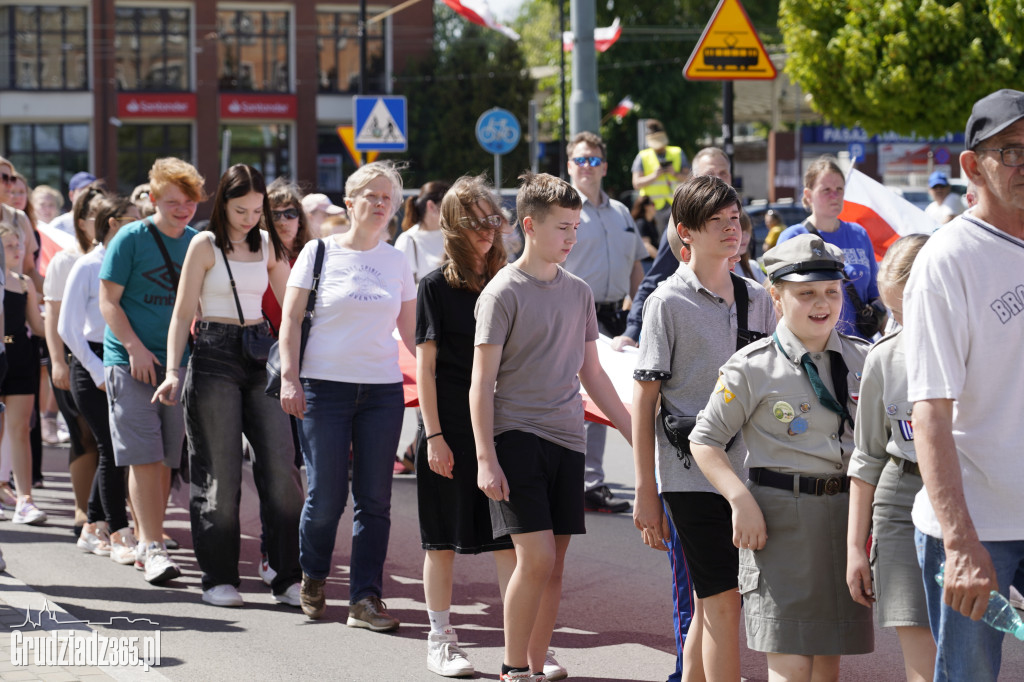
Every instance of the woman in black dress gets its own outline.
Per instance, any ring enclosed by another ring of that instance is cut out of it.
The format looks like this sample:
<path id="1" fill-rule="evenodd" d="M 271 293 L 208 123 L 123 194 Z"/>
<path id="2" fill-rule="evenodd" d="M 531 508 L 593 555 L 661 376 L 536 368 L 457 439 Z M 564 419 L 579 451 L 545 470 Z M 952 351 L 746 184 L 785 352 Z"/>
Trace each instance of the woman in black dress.
<path id="1" fill-rule="evenodd" d="M 482 177 L 464 177 L 457 180 L 441 201 L 441 226 L 444 236 L 445 259 L 440 268 L 426 275 L 419 283 L 416 332 L 419 399 L 425 430 L 415 459 L 422 546 L 426 551 L 424 566 L 424 588 L 431 629 L 428 639 L 428 669 L 447 677 L 474 673 L 449 623 L 455 553 L 476 554 L 485 551 L 494 552 L 502 596 L 516 561 L 509 536 L 493 539 L 487 497 L 477 488 L 477 463 L 468 400 L 472 364 L 475 326 L 474 309 L 479 293 L 506 261 L 501 232 L 508 227 L 498 201 Z"/>

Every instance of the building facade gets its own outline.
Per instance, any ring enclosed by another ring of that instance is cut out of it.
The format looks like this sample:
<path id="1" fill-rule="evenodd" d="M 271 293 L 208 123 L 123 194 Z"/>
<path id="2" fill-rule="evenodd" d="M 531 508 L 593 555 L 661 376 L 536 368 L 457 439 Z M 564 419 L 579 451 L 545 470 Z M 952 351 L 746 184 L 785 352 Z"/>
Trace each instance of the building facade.
<path id="1" fill-rule="evenodd" d="M 196 164 L 212 192 L 224 166 L 244 162 L 259 168 L 269 181 L 281 175 L 298 181 L 303 188 L 341 197 L 344 176 L 354 168 L 336 129 L 352 123 L 352 96 L 359 91 L 359 3 L 323 3 L 312 0 L 224 2 L 209 0 L 51 0 L 36 4 L 29 0 L 0 0 L 0 151 L 34 184 L 48 184 L 65 192 L 70 176 L 87 169 L 124 193 L 143 181 L 155 158 L 177 156 Z M 390 93 L 393 76 L 411 59 L 430 53 L 433 36 L 432 2 L 424 0 L 376 21 L 372 20 L 400 0 L 382 0 L 368 5 L 366 94 Z"/>

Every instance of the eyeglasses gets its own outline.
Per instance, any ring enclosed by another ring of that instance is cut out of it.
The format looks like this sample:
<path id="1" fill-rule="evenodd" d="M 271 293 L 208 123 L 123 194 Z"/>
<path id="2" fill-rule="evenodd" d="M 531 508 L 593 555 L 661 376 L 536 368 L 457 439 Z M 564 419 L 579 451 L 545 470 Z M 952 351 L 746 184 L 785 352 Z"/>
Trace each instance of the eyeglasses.
<path id="1" fill-rule="evenodd" d="M 505 220 L 503 216 L 496 214 L 492 214 L 481 218 L 464 218 L 460 219 L 460 223 L 464 224 L 467 228 L 476 231 L 485 231 L 499 229 Z"/>
<path id="2" fill-rule="evenodd" d="M 603 164 L 604 159 L 596 156 L 589 156 L 587 157 L 575 157 L 571 159 L 577 166 L 582 167 L 590 166 L 591 167 L 597 167 Z"/>
<path id="3" fill-rule="evenodd" d="M 0 180 L 4 184 L 10 185 L 14 183 L 16 179 L 14 175 L 10 175 L 5 173 L 0 173 Z"/>
<path id="4" fill-rule="evenodd" d="M 979 152 L 988 151 L 999 152 L 1001 161 L 1004 166 L 1011 167 L 1019 167 L 1024 166 L 1024 147 L 1016 146 L 1018 147 L 996 148 L 979 148 L 975 150 Z"/>
<path id="5" fill-rule="evenodd" d="M 281 211 L 272 211 L 272 216 L 274 221 L 287 220 L 294 220 L 299 217 L 298 210 L 294 208 L 289 208 Z"/>

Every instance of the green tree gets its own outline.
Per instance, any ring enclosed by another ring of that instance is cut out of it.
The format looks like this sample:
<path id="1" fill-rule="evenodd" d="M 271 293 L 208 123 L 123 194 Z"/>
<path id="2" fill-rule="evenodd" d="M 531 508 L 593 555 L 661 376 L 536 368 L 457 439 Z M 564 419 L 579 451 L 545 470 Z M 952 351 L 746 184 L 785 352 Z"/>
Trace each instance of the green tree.
<path id="1" fill-rule="evenodd" d="M 660 119 L 664 123 L 672 143 L 681 146 L 691 157 L 700 148 L 700 139 L 719 133 L 721 84 L 714 82 L 689 82 L 681 76 L 683 68 L 718 4 L 717 0 L 681 0 L 673 3 L 660 0 L 612 0 L 597 6 L 596 26 L 608 26 L 617 16 L 623 28 L 622 37 L 606 52 L 598 55 L 598 85 L 602 117 L 628 95 L 636 104 L 634 111 L 622 120 L 611 119 L 603 123 L 600 132 L 608 147 L 609 171 L 606 186 L 613 195 L 632 189 L 630 165 L 637 152 L 637 117 Z M 523 38 L 523 51 L 530 67 L 555 67 L 559 64 L 558 0 L 527 0 L 514 24 Z M 560 112 L 558 73 L 539 80 L 544 128 L 559 144 L 557 123 Z M 748 14 L 764 40 L 771 43 L 775 37 L 778 0 L 750 3 Z M 569 3 L 565 1 L 567 30 L 569 26 Z M 571 58 L 567 54 L 567 73 L 571 68 Z M 571 82 L 567 74 L 567 89 L 571 94 Z"/>
<path id="2" fill-rule="evenodd" d="M 1024 32 L 1020 0 L 963 0 L 953 3 L 926 0 L 780 0 L 779 23 L 789 55 L 785 71 L 812 97 L 811 106 L 835 125 L 860 125 L 870 133 L 894 132 L 932 136 L 962 130 L 972 104 L 981 97 L 1001 87 L 1018 87 L 1022 74 L 1020 54 Z"/>
<path id="3" fill-rule="evenodd" d="M 434 49 L 426 59 L 410 65 L 398 79 L 396 90 L 408 98 L 409 152 L 403 157 L 409 164 L 405 177 L 409 187 L 416 187 L 432 179 L 453 180 L 464 174 L 493 173 L 493 156 L 482 149 L 475 138 L 475 125 L 479 116 L 490 108 L 501 107 L 513 112 L 523 128 L 523 137 L 517 148 L 503 158 L 502 187 L 514 186 L 516 175 L 530 164 L 525 130 L 529 103 L 535 88 L 518 44 L 499 33 L 468 22 L 440 2 L 434 6 L 435 34 Z"/>

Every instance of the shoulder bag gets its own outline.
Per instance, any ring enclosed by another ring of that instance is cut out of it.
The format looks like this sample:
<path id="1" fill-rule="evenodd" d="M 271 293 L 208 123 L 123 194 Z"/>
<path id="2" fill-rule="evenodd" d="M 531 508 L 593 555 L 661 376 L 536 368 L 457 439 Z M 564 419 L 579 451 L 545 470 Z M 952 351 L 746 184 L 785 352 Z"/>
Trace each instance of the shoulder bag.
<path id="1" fill-rule="evenodd" d="M 242 357 L 256 364 L 266 364 L 271 346 L 275 343 L 275 339 L 268 333 L 263 333 L 261 325 L 254 325 L 246 326 L 244 317 L 232 272 L 225 251 L 221 249 L 222 255 L 228 275 L 237 312 L 242 330 Z"/>
<path id="2" fill-rule="evenodd" d="M 319 239 L 314 264 L 312 286 L 308 297 L 303 319 L 301 325 L 299 359 L 300 370 L 314 314 L 315 303 L 322 270 L 325 252 L 325 245 L 323 239 Z M 281 390 L 281 363 L 279 341 L 275 341 L 270 348 L 266 362 L 267 378 L 266 394 L 279 399 Z"/>
<path id="3" fill-rule="evenodd" d="M 697 416 L 674 415 L 668 411 L 663 400 L 660 415 L 665 433 L 671 445 L 676 449 L 678 458 L 683 462 L 684 468 L 689 469 L 691 465 L 689 436 L 696 424 Z M 740 350 L 748 344 L 767 336 L 766 333 L 748 330 L 748 318 L 749 298 L 744 280 L 734 273 L 730 272 L 737 314 L 737 334 L 736 351 Z M 737 436 L 734 435 L 726 445 L 726 451 L 734 444 Z"/>

